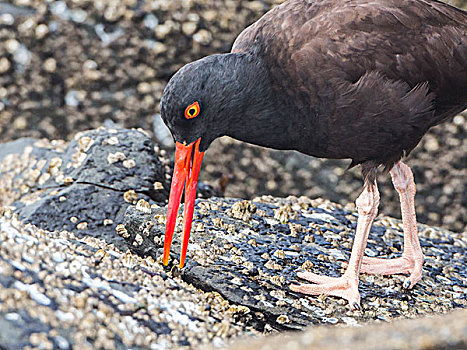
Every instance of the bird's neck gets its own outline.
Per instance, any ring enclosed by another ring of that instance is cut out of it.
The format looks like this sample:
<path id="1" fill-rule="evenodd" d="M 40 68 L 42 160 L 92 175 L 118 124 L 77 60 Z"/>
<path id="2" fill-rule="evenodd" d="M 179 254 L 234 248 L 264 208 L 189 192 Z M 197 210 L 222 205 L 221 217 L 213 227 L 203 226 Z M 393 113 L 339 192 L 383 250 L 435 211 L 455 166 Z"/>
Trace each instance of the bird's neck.
<path id="1" fill-rule="evenodd" d="M 231 113 L 228 119 L 228 123 L 225 134 L 239 140 L 267 147 L 283 149 L 288 147 L 283 145 L 285 141 L 284 132 L 287 127 L 287 117 L 280 114 L 284 112 L 278 102 L 268 70 L 260 58 L 250 54 L 234 54 L 226 55 L 226 59 L 231 60 L 231 65 L 234 71 L 231 89 L 227 89 L 230 108 Z"/>

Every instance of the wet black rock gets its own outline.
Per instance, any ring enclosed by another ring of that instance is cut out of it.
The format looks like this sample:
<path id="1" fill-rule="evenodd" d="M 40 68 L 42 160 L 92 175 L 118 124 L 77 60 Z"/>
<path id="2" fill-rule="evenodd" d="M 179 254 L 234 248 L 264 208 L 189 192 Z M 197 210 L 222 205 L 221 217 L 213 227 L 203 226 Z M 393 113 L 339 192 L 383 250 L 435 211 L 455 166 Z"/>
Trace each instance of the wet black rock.
<path id="1" fill-rule="evenodd" d="M 115 227 L 122 219 L 127 206 L 141 198 L 158 202 L 163 202 L 167 199 L 169 182 L 163 158 L 156 153 L 152 142 L 147 135 L 137 130 L 111 129 L 104 128 L 78 134 L 69 144 L 59 142 L 29 139 L 22 139 L 0 146 L 0 185 L 3 203 L 13 206 L 23 221 L 51 231 L 70 230 L 76 229 L 83 235 L 106 236 L 108 242 L 123 244 L 115 233 Z"/>
<path id="2" fill-rule="evenodd" d="M 99 128 L 99 129 L 78 133 L 71 142 L 39 140 L 30 138 L 21 139 L 0 145 L 0 205 L 11 205 L 21 220 L 51 231 L 70 230 L 77 229 L 79 234 L 106 237 L 107 243 L 115 243 L 121 248 L 124 243 L 121 238 L 115 235 L 115 227 L 123 221 L 123 216 L 128 205 L 137 203 L 140 198 L 155 203 L 163 204 L 168 198 L 172 170 L 170 162 L 164 155 L 165 151 L 159 149 L 143 131 L 115 128 Z M 211 187 L 201 182 L 199 186 L 199 197 L 204 198 L 220 194 Z"/>
<path id="3" fill-rule="evenodd" d="M 296 277 L 296 269 L 301 269 L 332 276 L 343 274 L 342 262 L 348 260 L 357 219 L 356 213 L 337 204 L 320 200 L 311 200 L 305 197 L 281 199 L 270 197 L 261 197 L 251 201 L 213 198 L 197 202 L 191 240 L 185 268 L 180 271 L 177 266 L 180 251 L 179 226 L 173 245 L 168 269 L 172 275 L 180 275 L 182 279 L 205 291 L 215 291 L 237 306 L 236 317 L 260 330 L 277 329 L 300 329 L 308 325 L 320 323 L 331 324 L 342 323 L 351 325 L 370 320 L 389 320 L 394 318 L 444 312 L 457 308 L 467 306 L 465 285 L 467 276 L 465 251 L 466 243 L 462 235 L 419 224 L 422 248 L 426 256 L 423 279 L 409 292 L 403 288 L 404 275 L 384 276 L 361 275 L 360 284 L 363 312 L 349 311 L 345 302 L 335 298 L 309 297 L 290 291 L 288 286 Z M 162 255 L 165 215 L 166 208 L 151 206 L 141 201 L 135 206 L 130 206 L 126 212 L 124 225 L 119 226 L 119 234 L 126 239 L 131 250 L 141 257 L 151 256 L 159 262 Z M 365 253 L 370 256 L 389 258 L 400 256 L 403 242 L 402 224 L 399 220 L 379 215 L 373 226 Z"/>

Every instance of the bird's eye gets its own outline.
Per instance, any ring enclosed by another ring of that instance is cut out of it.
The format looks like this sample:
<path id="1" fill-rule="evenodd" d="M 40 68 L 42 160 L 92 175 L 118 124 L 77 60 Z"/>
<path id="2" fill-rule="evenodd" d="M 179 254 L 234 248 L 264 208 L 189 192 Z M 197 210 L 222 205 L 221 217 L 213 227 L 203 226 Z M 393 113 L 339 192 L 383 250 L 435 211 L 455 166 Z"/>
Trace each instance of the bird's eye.
<path id="1" fill-rule="evenodd" d="M 194 102 L 194 103 L 188 106 L 185 110 L 185 118 L 190 119 L 197 117 L 200 113 L 200 106 L 198 102 Z"/>

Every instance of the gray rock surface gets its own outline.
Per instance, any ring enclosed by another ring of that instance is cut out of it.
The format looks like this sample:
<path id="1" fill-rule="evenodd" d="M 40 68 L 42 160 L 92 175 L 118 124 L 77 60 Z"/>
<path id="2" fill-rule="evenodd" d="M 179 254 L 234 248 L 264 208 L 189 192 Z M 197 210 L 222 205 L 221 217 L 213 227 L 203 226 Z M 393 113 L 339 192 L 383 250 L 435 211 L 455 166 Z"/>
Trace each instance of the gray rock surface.
<path id="1" fill-rule="evenodd" d="M 298 268 L 332 276 L 337 276 L 343 273 L 342 263 L 348 260 L 358 214 L 337 204 L 321 200 L 313 201 L 305 197 L 281 199 L 265 196 L 252 201 L 213 198 L 197 201 L 191 241 L 185 268 L 178 272 L 179 239 L 175 240 L 172 247 L 170 266 L 172 273 L 181 275 L 182 279 L 206 291 L 215 291 L 244 311 L 244 319 L 262 331 L 266 329 L 302 329 L 313 324 L 346 324 L 353 325 L 374 320 L 390 320 L 395 318 L 444 312 L 467 306 L 466 236 L 435 228 L 419 225 L 421 245 L 426 256 L 423 280 L 412 290 L 406 290 L 401 286 L 405 276 L 379 276 L 361 275 L 360 284 L 363 312 L 349 311 L 345 301 L 335 298 L 310 297 L 289 291 L 288 284 L 297 277 L 295 272 Z M 135 207 L 129 207 L 125 216 L 125 225 L 119 233 L 127 240 L 131 251 L 142 257 L 150 256 L 156 259 L 161 259 L 166 208 L 148 205 L 142 201 Z M 403 241 L 402 225 L 399 220 L 379 215 L 373 226 L 366 251 L 366 255 L 387 258 L 400 257 Z"/>
<path id="2" fill-rule="evenodd" d="M 105 236 L 108 243 L 125 244 L 115 233 L 115 226 L 123 220 L 123 215 L 128 205 L 140 198 L 164 203 L 168 195 L 169 182 L 164 164 L 165 160 L 157 154 L 149 137 L 142 132 L 135 130 L 102 128 L 78 134 L 70 144 L 30 139 L 22 139 L 0 146 L 0 197 L 3 205 L 11 205 L 19 215 L 21 220 L 51 231 L 70 230 L 77 229 L 82 235 Z"/>
<path id="3" fill-rule="evenodd" d="M 177 349 L 206 348 L 210 345 L 225 348 L 233 341 L 289 329 L 301 329 L 308 325 L 327 325 L 317 331 L 316 342 L 322 334 L 336 336 L 341 334 L 335 324 L 350 326 L 343 333 L 353 331 L 353 335 L 341 337 L 357 344 L 373 344 L 373 333 L 361 333 L 370 324 L 442 313 L 466 307 L 465 236 L 420 224 L 422 246 L 427 257 L 424 269 L 424 279 L 411 291 L 402 290 L 403 276 L 361 276 L 362 312 L 349 311 L 344 302 L 334 298 L 308 297 L 289 292 L 287 286 L 297 267 L 334 275 L 341 273 L 340 265 L 348 255 L 356 219 L 354 212 L 327 201 L 291 198 L 287 199 L 264 197 L 251 202 L 227 199 L 198 200 L 193 235 L 186 268 L 180 272 L 176 266 L 179 241 L 174 243 L 170 268 L 161 265 L 165 207 L 142 200 L 127 209 L 127 227 L 119 225 L 116 232 L 129 243 L 133 252 L 120 249 L 114 244 L 107 244 L 105 236 L 92 237 L 78 230 L 56 232 L 43 230 L 22 222 L 9 208 L 0 210 L 0 348 L 13 349 L 28 347 L 71 349 L 113 348 L 120 349 Z M 391 257 L 400 254 L 402 238 L 400 221 L 380 216 L 373 230 L 367 254 Z M 458 327 L 442 331 L 437 344 L 444 343 L 446 349 L 453 344 L 446 340 L 446 333 L 458 340 Z M 271 340 L 276 342 L 272 349 L 292 347 L 292 338 Z M 430 337 L 431 327 L 414 328 L 414 337 L 422 333 Z M 387 332 L 381 329 L 381 339 L 395 337 L 391 327 Z M 294 340 L 315 343 L 301 333 Z M 366 343 L 360 334 L 370 334 Z M 250 347 L 260 346 L 257 339 Z M 405 340 L 410 334 L 402 332 Z"/>

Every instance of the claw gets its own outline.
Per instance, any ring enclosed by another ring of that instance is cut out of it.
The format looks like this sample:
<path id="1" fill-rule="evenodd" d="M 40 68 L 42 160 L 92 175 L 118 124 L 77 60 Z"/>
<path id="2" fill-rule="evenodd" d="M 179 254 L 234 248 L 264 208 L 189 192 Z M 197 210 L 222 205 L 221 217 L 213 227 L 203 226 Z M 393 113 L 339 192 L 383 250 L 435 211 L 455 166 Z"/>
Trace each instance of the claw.
<path id="1" fill-rule="evenodd" d="M 403 288 L 408 289 L 412 288 L 411 287 L 411 283 L 412 284 L 410 279 L 408 278 L 404 281 L 403 286 Z"/>

